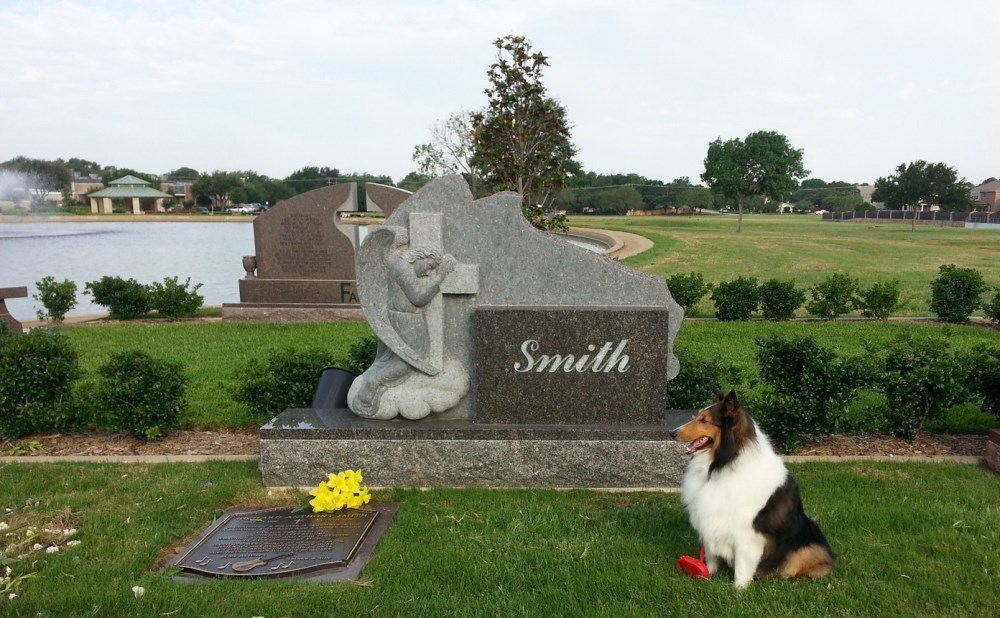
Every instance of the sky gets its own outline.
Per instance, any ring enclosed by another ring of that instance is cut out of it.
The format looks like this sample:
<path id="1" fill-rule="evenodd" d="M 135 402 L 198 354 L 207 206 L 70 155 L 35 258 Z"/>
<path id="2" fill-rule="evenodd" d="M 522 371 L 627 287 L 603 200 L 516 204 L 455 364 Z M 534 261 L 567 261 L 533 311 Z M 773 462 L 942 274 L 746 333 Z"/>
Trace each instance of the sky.
<path id="1" fill-rule="evenodd" d="M 684 176 L 698 183 L 709 142 L 766 130 L 780 133 L 801 150 L 812 178 L 862 183 L 892 174 L 898 165 L 920 159 L 947 164 L 974 185 L 1000 174 L 1000 55 L 994 30 L 1000 22 L 1000 2 L 961 0 L 754 0 L 308 1 L 0 1 L 0 162 L 18 156 L 47 159 L 76 157 L 159 175 L 184 166 L 202 171 L 251 170 L 280 179 L 307 165 L 388 175 L 397 182 L 414 169 L 413 147 L 430 140 L 431 126 L 454 113 L 486 107 L 487 69 L 496 59 L 495 39 L 508 34 L 523 35 L 550 60 L 542 78 L 549 94 L 565 106 L 582 169 L 599 173 L 634 173 L 665 182 Z"/>

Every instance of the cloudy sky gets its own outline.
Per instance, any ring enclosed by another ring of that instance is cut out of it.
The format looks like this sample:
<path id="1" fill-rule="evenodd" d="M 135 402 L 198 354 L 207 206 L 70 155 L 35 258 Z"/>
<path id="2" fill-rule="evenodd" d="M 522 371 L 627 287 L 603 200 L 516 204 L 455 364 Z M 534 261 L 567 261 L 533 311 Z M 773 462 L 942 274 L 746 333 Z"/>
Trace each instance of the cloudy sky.
<path id="1" fill-rule="evenodd" d="M 158 174 L 186 165 L 202 171 L 250 169 L 279 179 L 308 164 L 389 175 L 397 182 L 414 168 L 413 146 L 429 140 L 430 126 L 454 112 L 484 107 L 487 67 L 495 58 L 494 39 L 507 34 L 522 34 L 550 59 L 543 80 L 550 94 L 566 106 L 579 159 L 587 171 L 638 174 L 665 181 L 684 175 L 697 182 L 709 141 L 765 130 L 781 132 L 803 153 L 814 178 L 871 183 L 905 161 L 946 162 L 975 185 L 1000 171 L 1000 49 L 994 29 L 1000 22 L 1000 1 L 853 0 L 739 1 L 731 0 L 263 1 L 0 1 L 0 161 L 20 155 L 48 159 L 77 157 Z"/>

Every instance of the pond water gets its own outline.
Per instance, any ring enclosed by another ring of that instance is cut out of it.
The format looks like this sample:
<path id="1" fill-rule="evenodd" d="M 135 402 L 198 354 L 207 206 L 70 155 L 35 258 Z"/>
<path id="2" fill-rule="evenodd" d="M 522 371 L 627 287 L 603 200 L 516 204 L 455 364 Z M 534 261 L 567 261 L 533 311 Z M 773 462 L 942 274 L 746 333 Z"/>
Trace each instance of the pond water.
<path id="1" fill-rule="evenodd" d="M 12 315 L 22 321 L 37 319 L 36 312 L 43 307 L 31 297 L 38 292 L 34 284 L 46 276 L 53 276 L 58 283 L 68 278 L 77 284 L 77 306 L 67 314 L 71 316 L 105 314 L 107 309 L 93 303 L 90 295 L 84 294 L 85 283 L 107 276 L 131 278 L 146 284 L 176 276 L 182 285 L 189 276 L 192 284 L 203 284 L 198 293 L 203 296 L 205 306 L 239 301 L 238 281 L 245 275 L 241 256 L 254 254 L 253 227 L 249 218 L 245 221 L 210 222 L 82 222 L 0 223 L 0 287 L 28 286 L 28 298 L 10 299 L 5 302 Z"/>
<path id="2" fill-rule="evenodd" d="M 146 284 L 176 276 L 181 284 L 190 276 L 191 285 L 203 284 L 198 291 L 207 307 L 239 302 L 238 280 L 245 275 L 242 265 L 242 256 L 255 254 L 252 219 L 220 222 L 98 222 L 0 222 L 0 287 L 28 286 L 28 298 L 10 299 L 5 302 L 11 314 L 21 321 L 34 320 L 42 305 L 31 297 L 38 293 L 35 284 L 45 276 L 53 276 L 58 283 L 68 278 L 77 284 L 77 306 L 66 315 L 71 316 L 106 314 L 106 309 L 94 303 L 90 295 L 84 293 L 86 283 L 108 276 L 131 278 Z M 599 242 L 582 236 L 570 236 L 567 241 L 595 252 L 602 252 L 607 248 Z"/>

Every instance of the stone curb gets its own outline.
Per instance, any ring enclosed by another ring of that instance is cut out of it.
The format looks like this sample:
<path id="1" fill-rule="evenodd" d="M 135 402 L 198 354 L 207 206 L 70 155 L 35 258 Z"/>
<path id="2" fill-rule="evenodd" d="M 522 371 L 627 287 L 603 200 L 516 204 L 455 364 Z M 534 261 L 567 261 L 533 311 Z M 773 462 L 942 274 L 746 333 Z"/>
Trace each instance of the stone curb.
<path id="1" fill-rule="evenodd" d="M 128 455 L 89 456 L 81 455 L 54 456 L 0 456 L 0 464 L 13 463 L 59 463 L 63 462 L 82 463 L 115 463 L 138 464 L 163 463 L 197 463 L 213 461 L 255 461 L 259 459 L 259 455 L 152 455 L 148 456 Z M 782 459 L 787 463 L 834 462 L 910 462 L 980 464 L 985 460 L 980 456 L 917 456 L 783 456 Z"/>
<path id="2" fill-rule="evenodd" d="M 133 455 L 117 455 L 95 456 L 76 455 L 58 456 L 37 456 L 26 455 L 22 456 L 0 456 L 0 464 L 13 463 L 61 463 L 65 462 L 80 463 L 114 463 L 137 464 L 166 463 L 199 463 L 213 461 L 258 461 L 258 455 L 151 455 L 147 456 Z"/>

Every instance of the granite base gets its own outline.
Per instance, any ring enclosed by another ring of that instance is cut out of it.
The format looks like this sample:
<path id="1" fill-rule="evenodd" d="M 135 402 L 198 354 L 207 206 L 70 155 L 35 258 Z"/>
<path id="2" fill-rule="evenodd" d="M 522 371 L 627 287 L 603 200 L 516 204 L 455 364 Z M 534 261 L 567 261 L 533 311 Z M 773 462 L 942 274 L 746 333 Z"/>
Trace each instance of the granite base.
<path id="1" fill-rule="evenodd" d="M 222 305 L 222 317 L 224 321 L 297 323 L 302 322 L 361 321 L 365 319 L 360 306 L 351 305 L 293 304 L 267 303 L 228 303 Z"/>
<path id="2" fill-rule="evenodd" d="M 479 424 L 466 419 L 440 419 L 376 421 L 359 418 L 348 410 L 294 409 L 283 412 L 261 429 L 260 467 L 265 487 L 313 486 L 331 471 L 362 468 L 368 487 L 534 487 L 563 488 L 678 488 L 686 461 L 683 445 L 670 439 L 668 431 L 691 417 L 689 411 L 666 412 L 662 424 L 651 426 L 546 425 L 513 425 Z"/>

